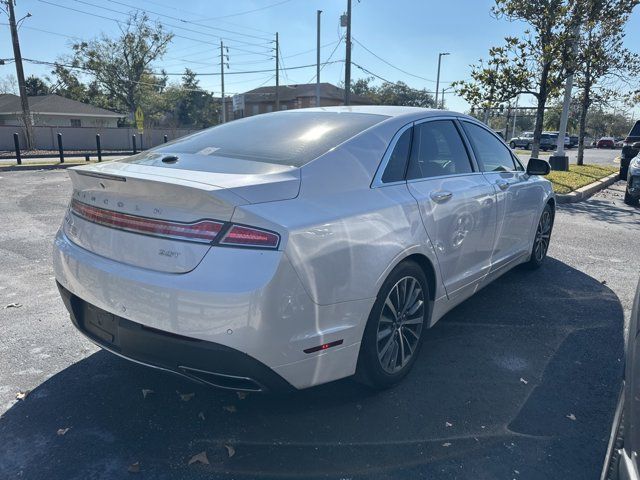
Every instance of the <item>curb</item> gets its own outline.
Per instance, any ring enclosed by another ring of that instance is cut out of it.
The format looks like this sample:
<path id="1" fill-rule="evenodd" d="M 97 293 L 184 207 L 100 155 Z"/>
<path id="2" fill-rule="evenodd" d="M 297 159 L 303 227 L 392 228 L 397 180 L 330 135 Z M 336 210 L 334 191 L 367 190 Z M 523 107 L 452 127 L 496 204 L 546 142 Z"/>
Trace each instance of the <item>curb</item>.
<path id="1" fill-rule="evenodd" d="M 579 202 L 588 198 L 594 194 L 608 187 L 614 183 L 619 179 L 619 173 L 615 173 L 598 180 L 592 183 L 567 194 L 556 194 L 556 200 L 558 204 L 563 204 Z"/>
<path id="2" fill-rule="evenodd" d="M 97 162 L 90 162 L 76 163 L 71 162 L 67 163 L 43 164 L 31 164 L 16 165 L 0 166 L 0 172 L 15 171 L 22 171 L 45 170 L 50 170 L 65 169 L 70 167 L 93 164 Z"/>

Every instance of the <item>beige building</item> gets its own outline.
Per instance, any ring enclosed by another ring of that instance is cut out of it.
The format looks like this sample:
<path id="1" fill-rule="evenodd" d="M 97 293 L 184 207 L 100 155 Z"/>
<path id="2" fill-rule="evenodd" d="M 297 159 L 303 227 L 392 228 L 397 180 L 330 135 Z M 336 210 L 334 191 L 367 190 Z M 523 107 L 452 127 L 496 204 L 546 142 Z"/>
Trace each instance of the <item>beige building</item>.
<path id="1" fill-rule="evenodd" d="M 227 101 L 227 118 L 240 118 L 275 111 L 276 86 L 268 86 L 254 89 L 238 95 Z M 282 85 L 278 87 L 280 110 L 316 107 L 316 83 L 308 84 Z M 344 105 L 344 89 L 329 83 L 320 83 L 320 106 L 335 106 Z M 370 100 L 364 97 L 351 94 L 351 105 L 365 105 L 372 104 Z"/>
<path id="2" fill-rule="evenodd" d="M 33 126 L 76 127 L 117 127 L 119 119 L 125 116 L 124 115 L 53 94 L 48 95 L 28 97 Z M 22 110 L 20 97 L 12 94 L 0 94 L 0 125 L 22 125 Z"/>

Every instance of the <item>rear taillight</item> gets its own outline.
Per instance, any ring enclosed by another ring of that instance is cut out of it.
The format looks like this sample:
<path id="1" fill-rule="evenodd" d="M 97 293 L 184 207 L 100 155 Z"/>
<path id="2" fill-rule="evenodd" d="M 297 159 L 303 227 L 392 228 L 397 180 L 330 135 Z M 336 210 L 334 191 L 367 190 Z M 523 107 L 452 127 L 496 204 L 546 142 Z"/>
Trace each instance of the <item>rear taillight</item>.
<path id="1" fill-rule="evenodd" d="M 268 231 L 251 227 L 238 225 L 232 225 L 223 236 L 219 243 L 220 245 L 233 246 L 239 246 L 277 249 L 280 238 L 278 234 Z"/>
<path id="2" fill-rule="evenodd" d="M 131 215 L 89 205 L 73 199 L 70 207 L 73 214 L 85 220 L 98 224 L 131 232 L 184 241 L 189 241 L 216 244 L 223 246 L 235 246 L 253 248 L 278 249 L 280 237 L 277 233 L 266 230 L 243 225 L 230 224 L 208 219 L 190 223 L 167 221 Z M 226 232 L 218 239 L 222 231 Z"/>
<path id="3" fill-rule="evenodd" d="M 100 208 L 85 204 L 74 199 L 71 203 L 71 211 L 79 217 L 94 223 L 131 232 L 197 242 L 210 243 L 214 241 L 224 225 L 223 223 L 210 220 L 203 220 L 191 223 L 172 222 L 130 215 Z"/>

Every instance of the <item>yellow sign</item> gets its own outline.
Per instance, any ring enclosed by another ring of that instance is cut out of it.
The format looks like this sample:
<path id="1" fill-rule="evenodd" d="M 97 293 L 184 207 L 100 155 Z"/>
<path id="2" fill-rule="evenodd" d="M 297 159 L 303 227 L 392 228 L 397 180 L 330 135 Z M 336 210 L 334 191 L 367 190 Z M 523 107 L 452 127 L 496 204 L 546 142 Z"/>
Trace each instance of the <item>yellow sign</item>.
<path id="1" fill-rule="evenodd" d="M 139 132 L 139 133 L 143 133 L 144 125 L 144 114 L 141 108 L 138 106 L 135 112 L 135 119 L 137 128 Z"/>

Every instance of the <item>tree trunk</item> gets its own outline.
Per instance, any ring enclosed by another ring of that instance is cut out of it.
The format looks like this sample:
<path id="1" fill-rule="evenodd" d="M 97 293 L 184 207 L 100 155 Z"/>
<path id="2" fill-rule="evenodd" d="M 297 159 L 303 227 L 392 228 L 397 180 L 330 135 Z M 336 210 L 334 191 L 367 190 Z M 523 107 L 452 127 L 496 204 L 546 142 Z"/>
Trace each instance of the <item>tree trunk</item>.
<path id="1" fill-rule="evenodd" d="M 591 102 L 590 97 L 590 86 L 586 84 L 583 92 L 581 104 L 581 108 L 579 122 L 579 139 L 577 157 L 577 165 L 584 165 L 584 139 L 586 132 L 586 120 L 589 107 Z"/>
<path id="2" fill-rule="evenodd" d="M 544 115 L 544 111 L 548 94 L 548 79 L 550 67 L 550 64 L 544 64 L 541 74 L 540 85 L 539 91 L 537 97 L 536 119 L 534 129 L 534 134 L 531 158 L 537 158 L 540 150 L 540 140 L 543 129 Z"/>

